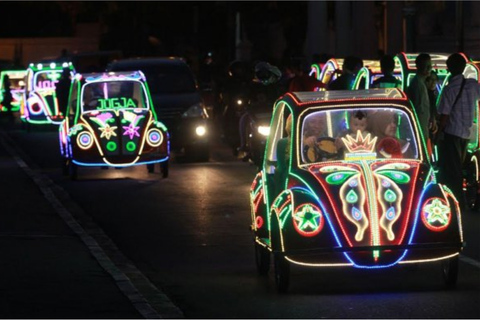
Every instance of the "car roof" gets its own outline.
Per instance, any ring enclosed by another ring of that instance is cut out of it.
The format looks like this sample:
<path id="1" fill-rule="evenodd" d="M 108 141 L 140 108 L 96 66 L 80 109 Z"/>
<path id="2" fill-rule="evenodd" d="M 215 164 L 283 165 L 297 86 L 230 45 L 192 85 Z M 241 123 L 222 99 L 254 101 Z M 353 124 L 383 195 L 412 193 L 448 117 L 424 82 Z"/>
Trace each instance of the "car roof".
<path id="1" fill-rule="evenodd" d="M 406 100 L 406 96 L 404 92 L 396 88 L 384 88 L 380 89 L 354 90 L 343 90 L 303 92 L 294 92 L 292 93 L 299 105 L 304 104 L 310 104 L 316 102 L 323 102 L 345 100 L 352 100 L 356 102 L 364 100 L 383 100 L 387 99 L 396 100 Z"/>
<path id="2" fill-rule="evenodd" d="M 142 71 L 120 71 L 118 72 L 91 73 L 77 74 L 75 78 L 78 80 L 83 78 L 87 82 L 91 82 L 107 80 L 117 80 L 121 81 L 136 80 L 140 80 L 145 81 L 145 77 Z"/>

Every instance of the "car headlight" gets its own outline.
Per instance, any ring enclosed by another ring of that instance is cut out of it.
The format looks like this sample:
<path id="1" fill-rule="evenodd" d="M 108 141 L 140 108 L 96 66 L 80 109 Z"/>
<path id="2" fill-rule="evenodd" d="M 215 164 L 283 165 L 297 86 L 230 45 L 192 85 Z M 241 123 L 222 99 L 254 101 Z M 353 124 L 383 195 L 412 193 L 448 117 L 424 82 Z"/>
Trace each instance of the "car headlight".
<path id="1" fill-rule="evenodd" d="M 85 150 L 90 148 L 93 144 L 93 139 L 92 135 L 88 132 L 81 132 L 77 137 L 77 144 L 80 148 Z"/>
<path id="2" fill-rule="evenodd" d="M 161 131 L 159 129 L 155 128 L 151 128 L 147 133 L 147 142 L 150 146 L 155 147 L 156 147 L 160 146 L 163 141 L 163 135 Z"/>
<path id="3" fill-rule="evenodd" d="M 183 118 L 198 117 L 204 118 L 208 118 L 208 115 L 206 110 L 203 104 L 199 103 L 197 104 L 196 104 L 187 109 L 182 115 Z"/>
<path id="4" fill-rule="evenodd" d="M 195 131 L 198 136 L 204 136 L 206 134 L 207 130 L 205 126 L 201 125 L 200 125 L 196 127 Z"/>
<path id="5" fill-rule="evenodd" d="M 258 133 L 264 136 L 268 136 L 270 132 L 270 127 L 268 126 L 259 126 L 258 129 Z"/>

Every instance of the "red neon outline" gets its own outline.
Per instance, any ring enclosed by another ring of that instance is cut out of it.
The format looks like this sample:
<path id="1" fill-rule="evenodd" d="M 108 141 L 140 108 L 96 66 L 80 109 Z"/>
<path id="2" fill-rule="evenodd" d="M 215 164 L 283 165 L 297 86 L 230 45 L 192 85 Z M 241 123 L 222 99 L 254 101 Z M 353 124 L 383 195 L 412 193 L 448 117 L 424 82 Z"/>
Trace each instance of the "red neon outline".
<path id="1" fill-rule="evenodd" d="M 289 92 L 285 96 L 290 96 L 299 107 L 315 104 L 320 106 L 321 105 L 329 104 L 332 102 L 339 103 L 343 103 L 343 102 L 347 103 L 349 102 L 360 103 L 366 101 L 370 102 L 375 101 L 381 102 L 386 101 L 391 101 L 393 104 L 393 101 L 407 101 L 407 99 L 406 94 L 402 91 L 398 89 L 397 88 L 398 92 L 402 95 L 402 97 L 396 98 L 379 98 L 377 97 L 373 98 L 351 99 L 330 99 L 327 101 L 312 101 L 300 102 L 294 94 Z"/>

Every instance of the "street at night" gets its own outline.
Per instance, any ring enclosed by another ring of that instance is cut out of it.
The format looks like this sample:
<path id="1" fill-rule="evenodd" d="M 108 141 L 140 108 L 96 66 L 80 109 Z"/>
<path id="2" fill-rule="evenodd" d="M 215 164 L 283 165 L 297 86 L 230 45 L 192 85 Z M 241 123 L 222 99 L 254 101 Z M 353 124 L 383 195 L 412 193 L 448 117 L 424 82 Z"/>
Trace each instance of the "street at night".
<path id="1" fill-rule="evenodd" d="M 480 1 L 86 1 L 1 1 L 2 25 L 0 29 L 0 249 L 0 319 L 480 319 L 480 41 L 478 20 Z"/>

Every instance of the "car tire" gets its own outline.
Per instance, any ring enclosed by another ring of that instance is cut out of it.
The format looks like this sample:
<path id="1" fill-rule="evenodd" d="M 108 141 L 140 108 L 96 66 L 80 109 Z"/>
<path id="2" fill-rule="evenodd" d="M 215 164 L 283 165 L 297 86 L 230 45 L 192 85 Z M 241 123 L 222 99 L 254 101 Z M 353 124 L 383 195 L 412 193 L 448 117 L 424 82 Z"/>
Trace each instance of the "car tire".
<path id="1" fill-rule="evenodd" d="M 274 264 L 275 282 L 276 288 L 278 293 L 286 293 L 288 289 L 290 280 L 290 267 L 289 263 L 282 254 L 278 253 L 274 253 Z"/>
<path id="2" fill-rule="evenodd" d="M 270 269 L 270 252 L 263 246 L 255 242 L 254 244 L 255 250 L 255 257 L 256 265 L 258 273 L 262 276 L 267 275 Z"/>
<path id="3" fill-rule="evenodd" d="M 61 161 L 62 174 L 65 176 L 68 176 L 69 174 L 69 160 L 65 158 L 62 158 Z"/>
<path id="4" fill-rule="evenodd" d="M 78 176 L 78 166 L 70 160 L 69 159 L 68 168 L 69 175 L 71 180 L 77 180 Z"/>
<path id="5" fill-rule="evenodd" d="M 444 260 L 441 262 L 442 272 L 443 278 L 447 289 L 454 289 L 456 286 L 457 281 L 458 277 L 458 268 L 459 260 L 458 255 L 454 257 L 449 259 Z"/>
<path id="6" fill-rule="evenodd" d="M 165 161 L 160 163 L 160 168 L 162 175 L 163 178 L 167 178 L 169 174 L 169 161 Z"/>

